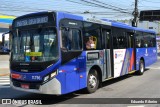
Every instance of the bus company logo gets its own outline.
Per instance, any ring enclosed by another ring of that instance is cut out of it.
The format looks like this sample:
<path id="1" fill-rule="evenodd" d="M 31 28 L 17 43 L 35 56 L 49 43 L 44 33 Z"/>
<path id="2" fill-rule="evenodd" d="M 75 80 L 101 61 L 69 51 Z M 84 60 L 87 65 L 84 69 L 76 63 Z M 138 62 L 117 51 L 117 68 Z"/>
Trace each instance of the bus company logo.
<path id="1" fill-rule="evenodd" d="M 123 57 L 123 54 L 117 53 L 115 53 L 115 59 L 122 57 Z"/>

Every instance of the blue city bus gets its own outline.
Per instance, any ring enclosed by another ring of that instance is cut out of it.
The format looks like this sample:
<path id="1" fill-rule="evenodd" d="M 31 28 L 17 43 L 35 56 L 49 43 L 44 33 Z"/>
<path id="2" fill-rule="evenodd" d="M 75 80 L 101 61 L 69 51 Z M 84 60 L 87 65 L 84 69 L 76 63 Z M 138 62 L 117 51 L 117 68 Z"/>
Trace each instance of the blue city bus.
<path id="1" fill-rule="evenodd" d="M 11 39 L 11 44 L 10 73 L 10 84 L 13 89 L 36 93 L 49 94 L 53 94 L 57 95 L 66 94 L 77 90 L 84 89 L 89 93 L 95 92 L 98 88 L 101 82 L 135 72 L 136 73 L 142 75 L 144 72 L 146 67 L 156 62 L 157 60 L 156 38 L 156 34 L 154 31 L 146 30 L 129 26 L 125 24 L 111 21 L 104 19 L 87 18 L 82 16 L 74 15 L 62 12 L 43 12 L 28 14 L 17 18 L 13 20 L 12 26 L 12 30 L 10 31 Z"/>

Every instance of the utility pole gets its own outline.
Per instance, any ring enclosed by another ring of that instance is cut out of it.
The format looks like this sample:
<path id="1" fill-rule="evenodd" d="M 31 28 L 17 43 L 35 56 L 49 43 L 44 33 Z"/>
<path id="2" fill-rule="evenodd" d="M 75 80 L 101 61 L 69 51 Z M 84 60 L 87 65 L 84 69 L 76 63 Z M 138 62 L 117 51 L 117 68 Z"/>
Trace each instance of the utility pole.
<path id="1" fill-rule="evenodd" d="M 138 14 L 139 16 L 138 7 L 138 0 L 135 0 L 135 6 L 134 10 L 132 14 L 134 17 L 134 19 L 132 21 L 132 26 L 137 27 L 138 21 Z"/>

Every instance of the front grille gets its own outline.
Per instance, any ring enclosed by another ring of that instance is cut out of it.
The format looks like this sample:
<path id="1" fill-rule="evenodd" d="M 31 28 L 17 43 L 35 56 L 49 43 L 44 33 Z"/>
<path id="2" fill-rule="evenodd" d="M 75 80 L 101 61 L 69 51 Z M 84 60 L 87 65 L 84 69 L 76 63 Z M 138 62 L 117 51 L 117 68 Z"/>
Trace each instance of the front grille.
<path id="1" fill-rule="evenodd" d="M 21 72 L 26 72 L 24 71 L 29 72 L 27 71 L 32 72 L 39 72 L 45 70 L 43 68 L 39 66 L 39 67 L 25 66 L 21 66 L 17 67 L 14 67 L 10 68 L 14 71 Z"/>
<path id="2" fill-rule="evenodd" d="M 23 82 L 15 80 L 12 79 L 13 85 L 16 87 L 21 87 L 21 84 L 25 84 L 29 85 L 29 89 L 39 89 L 41 84 L 40 82 L 30 83 L 32 82 Z"/>
<path id="3" fill-rule="evenodd" d="M 46 69 L 46 68 L 50 65 L 55 63 L 53 61 L 41 62 L 12 62 L 11 60 L 10 66 L 11 70 L 18 72 L 25 72 L 29 73 L 36 72 L 40 72 Z"/>

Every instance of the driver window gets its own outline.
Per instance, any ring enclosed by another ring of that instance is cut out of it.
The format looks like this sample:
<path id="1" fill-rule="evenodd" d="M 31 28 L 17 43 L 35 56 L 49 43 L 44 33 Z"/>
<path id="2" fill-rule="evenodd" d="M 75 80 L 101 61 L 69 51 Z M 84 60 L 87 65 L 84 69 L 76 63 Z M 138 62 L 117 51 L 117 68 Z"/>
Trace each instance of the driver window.
<path id="1" fill-rule="evenodd" d="M 62 47 L 61 48 L 65 50 L 81 50 L 82 48 L 82 46 L 81 33 L 79 29 L 75 29 L 63 28 L 62 31 Z"/>

